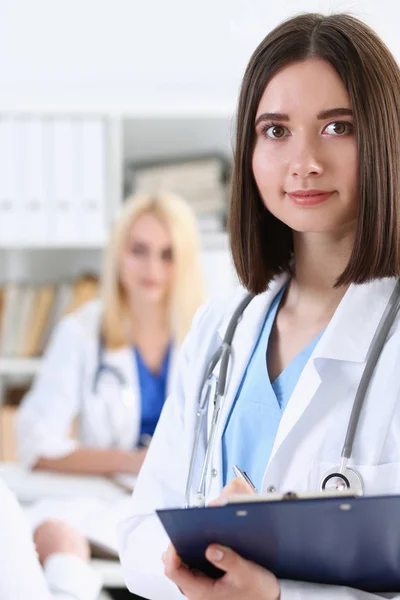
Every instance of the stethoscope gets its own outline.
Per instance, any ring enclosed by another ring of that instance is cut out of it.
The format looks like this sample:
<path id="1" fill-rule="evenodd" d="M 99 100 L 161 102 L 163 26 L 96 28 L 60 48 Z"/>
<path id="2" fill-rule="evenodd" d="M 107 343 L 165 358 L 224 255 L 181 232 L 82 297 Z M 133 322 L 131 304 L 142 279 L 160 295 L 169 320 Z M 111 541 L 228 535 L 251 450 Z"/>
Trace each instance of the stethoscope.
<path id="1" fill-rule="evenodd" d="M 123 373 L 116 366 L 106 363 L 104 359 L 105 351 L 104 339 L 100 334 L 97 347 L 97 364 L 95 372 L 93 378 L 92 391 L 93 395 L 97 395 L 99 388 L 99 382 L 100 378 L 104 375 L 110 376 L 116 380 L 120 388 L 123 389 L 128 388 L 128 383 Z"/>
<path id="2" fill-rule="evenodd" d="M 127 410 L 134 406 L 135 399 L 133 390 L 127 379 L 120 369 L 114 365 L 107 363 L 104 358 L 105 352 L 104 340 L 100 335 L 97 350 L 97 366 L 93 377 L 92 390 L 93 396 L 97 396 L 99 391 L 99 380 L 105 376 L 115 380 L 120 390 L 120 400 Z M 143 447 L 149 446 L 151 440 L 151 436 L 147 434 L 142 434 L 139 439 L 138 446 Z M 119 447 L 119 435 L 115 434 L 113 437 L 112 447 Z M 113 421 L 109 406 L 106 402 L 106 409 L 108 413 L 108 420 L 111 428 Z"/>
<path id="3" fill-rule="evenodd" d="M 216 431 L 222 403 L 225 395 L 225 390 L 234 334 L 237 326 L 247 306 L 254 297 L 254 294 L 247 294 L 235 310 L 228 325 L 222 344 L 212 357 L 205 372 L 200 390 L 196 415 L 195 432 L 187 480 L 185 498 L 186 506 L 190 505 L 191 488 L 203 421 L 210 399 L 213 398 L 214 405 L 204 460 L 196 493 L 195 504 L 203 507 L 205 503 L 205 483 L 215 442 Z M 341 454 L 341 458 L 339 466 L 325 474 L 320 483 L 320 491 L 331 490 L 344 491 L 350 489 L 357 494 L 363 494 L 364 490 L 363 480 L 359 472 L 347 466 L 352 454 L 353 445 L 366 393 L 374 370 L 386 340 L 400 307 L 400 279 L 396 284 L 378 326 L 372 341 L 368 358 L 357 390 L 352 409 Z M 219 363 L 219 374 L 215 375 L 215 369 Z"/>

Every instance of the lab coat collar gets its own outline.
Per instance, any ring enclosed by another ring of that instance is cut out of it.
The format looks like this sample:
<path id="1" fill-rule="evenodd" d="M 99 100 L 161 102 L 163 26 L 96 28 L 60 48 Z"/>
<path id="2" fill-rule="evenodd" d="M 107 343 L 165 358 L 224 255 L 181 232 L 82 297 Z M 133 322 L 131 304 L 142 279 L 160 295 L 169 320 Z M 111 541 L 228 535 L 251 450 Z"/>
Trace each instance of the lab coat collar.
<path id="1" fill-rule="evenodd" d="M 263 323 L 267 310 L 282 287 L 289 279 L 289 274 L 282 274 L 273 280 L 266 291 L 254 297 L 242 315 L 235 334 L 233 344 L 239 336 L 242 343 L 243 338 L 253 337 L 259 330 L 260 324 Z M 222 341 L 224 337 L 233 314 L 239 304 L 244 296 L 243 290 L 240 295 L 235 296 L 227 311 L 225 316 L 218 329 L 218 333 Z"/>
<path id="2" fill-rule="evenodd" d="M 313 359 L 321 358 L 361 363 L 365 361 L 374 335 L 397 281 L 395 278 L 387 278 L 363 284 L 351 284 L 335 312 L 325 332 L 315 350 Z"/>
<path id="3" fill-rule="evenodd" d="M 321 382 L 319 371 L 319 366 L 324 362 L 317 359 L 326 359 L 346 361 L 357 363 L 364 362 L 380 319 L 385 309 L 396 282 L 393 277 L 360 285 L 352 284 L 347 291 L 313 353 L 311 359 L 305 367 L 282 418 L 271 454 L 272 459 L 284 440 L 300 418 L 315 395 Z M 226 422 L 248 362 L 269 308 L 273 300 L 288 280 L 288 276 L 282 275 L 274 280 L 267 291 L 256 296 L 245 311 L 237 327 L 232 346 L 232 355 L 225 398 L 217 432 L 217 444 L 214 455 L 214 465 L 218 474 L 214 482 L 216 489 L 222 485 L 222 454 L 221 441 Z M 219 335 L 222 340 L 234 310 L 241 300 L 242 294 L 230 307 L 218 330 Z M 210 402 L 208 417 L 208 427 L 210 431 L 212 408 Z"/>
<path id="4" fill-rule="evenodd" d="M 370 349 L 372 340 L 396 283 L 396 279 L 390 278 L 359 285 L 352 284 L 348 289 L 329 324 L 302 373 L 282 417 L 270 456 L 270 464 L 285 440 L 313 401 L 321 384 L 321 369 L 326 360 L 346 361 L 355 364 L 365 362 Z"/>
<path id="5" fill-rule="evenodd" d="M 316 349 L 313 357 L 355 362 L 364 362 L 366 358 L 372 339 L 397 281 L 395 278 L 386 278 L 362 284 L 351 284 L 342 299 Z M 289 279 L 289 275 L 285 274 L 273 279 L 267 291 L 256 296 L 249 305 L 250 310 L 244 312 L 240 322 L 234 339 L 240 337 L 241 342 L 256 335 L 272 301 Z M 217 330 L 222 341 L 234 310 L 241 300 L 242 295 L 236 297 Z"/>

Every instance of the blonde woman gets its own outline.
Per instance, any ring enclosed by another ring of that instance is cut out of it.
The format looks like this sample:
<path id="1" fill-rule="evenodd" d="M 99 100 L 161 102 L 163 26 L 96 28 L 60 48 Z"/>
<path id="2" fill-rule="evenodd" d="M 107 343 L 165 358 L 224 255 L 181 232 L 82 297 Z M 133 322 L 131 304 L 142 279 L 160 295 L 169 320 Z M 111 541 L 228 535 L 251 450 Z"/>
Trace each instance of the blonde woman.
<path id="1" fill-rule="evenodd" d="M 101 300 L 88 303 L 62 320 L 56 329 L 45 355 L 40 373 L 23 402 L 19 413 L 17 429 L 20 458 L 25 466 L 62 472 L 91 474 L 138 473 L 159 417 L 169 385 L 176 351 L 185 336 L 195 312 L 203 300 L 203 280 L 200 264 L 198 237 L 193 214 L 185 202 L 173 194 L 141 195 L 128 199 L 114 228 L 105 257 Z M 79 430 L 75 440 L 71 435 L 72 428 Z"/>

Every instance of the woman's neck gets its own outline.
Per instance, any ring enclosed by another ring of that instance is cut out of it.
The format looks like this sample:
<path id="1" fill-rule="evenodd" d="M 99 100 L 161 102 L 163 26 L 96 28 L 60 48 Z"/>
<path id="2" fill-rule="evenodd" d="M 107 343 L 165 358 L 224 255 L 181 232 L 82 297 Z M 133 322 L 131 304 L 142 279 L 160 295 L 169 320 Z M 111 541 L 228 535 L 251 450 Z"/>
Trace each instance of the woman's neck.
<path id="1" fill-rule="evenodd" d="M 164 303 L 152 304 L 143 302 L 131 301 L 128 305 L 130 311 L 132 327 L 135 339 L 145 337 L 164 336 L 169 333 L 169 327 L 168 312 Z"/>
<path id="2" fill-rule="evenodd" d="M 339 236 L 331 236 L 319 234 L 294 234 L 294 275 L 292 279 L 285 304 L 290 306 L 299 313 L 314 314 L 316 318 L 330 318 L 333 314 L 347 290 L 348 286 L 335 287 L 335 283 L 347 266 L 351 254 L 353 243 L 353 231 Z"/>

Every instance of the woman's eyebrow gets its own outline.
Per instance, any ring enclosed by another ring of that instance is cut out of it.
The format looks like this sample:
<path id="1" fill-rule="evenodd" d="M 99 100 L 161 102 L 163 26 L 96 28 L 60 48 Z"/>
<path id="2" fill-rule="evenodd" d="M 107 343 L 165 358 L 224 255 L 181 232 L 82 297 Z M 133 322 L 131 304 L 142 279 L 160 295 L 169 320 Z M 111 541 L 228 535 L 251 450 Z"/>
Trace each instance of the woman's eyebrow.
<path id="1" fill-rule="evenodd" d="M 282 113 L 274 113 L 270 112 L 268 113 L 264 113 L 262 114 L 256 119 L 255 126 L 257 126 L 259 122 L 266 121 L 289 121 L 290 119 L 288 114 Z"/>
<path id="2" fill-rule="evenodd" d="M 338 107 L 322 111 L 317 114 L 317 120 L 324 120 L 328 118 L 343 116 L 353 116 L 353 112 L 352 109 L 343 107 Z M 285 113 L 268 112 L 262 114 L 256 119 L 255 126 L 264 121 L 289 121 L 290 119 L 289 115 Z"/>
<path id="3" fill-rule="evenodd" d="M 335 108 L 320 112 L 317 116 L 317 119 L 322 120 L 323 120 L 334 117 L 347 116 L 353 116 L 353 112 L 352 109 L 348 108 L 340 107 L 342 108 Z"/>

